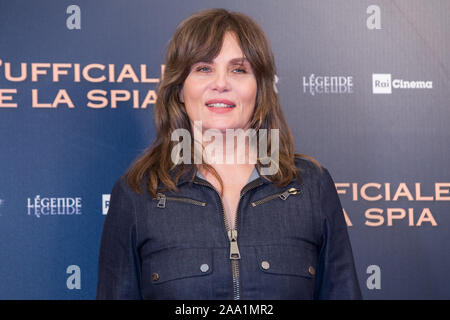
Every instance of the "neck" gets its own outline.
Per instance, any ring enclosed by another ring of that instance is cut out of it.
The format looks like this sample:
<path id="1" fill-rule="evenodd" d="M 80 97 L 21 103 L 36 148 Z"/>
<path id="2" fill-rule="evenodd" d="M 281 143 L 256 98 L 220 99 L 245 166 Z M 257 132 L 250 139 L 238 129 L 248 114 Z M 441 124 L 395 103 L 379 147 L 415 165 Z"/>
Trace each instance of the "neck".
<path id="1" fill-rule="evenodd" d="M 216 129 L 202 130 L 194 126 L 194 146 L 196 155 L 196 159 L 201 159 L 201 163 L 204 162 L 212 166 L 226 165 L 235 166 L 252 167 L 256 164 L 257 158 L 257 140 L 256 135 L 253 129 L 243 130 L 245 129 L 228 129 L 224 132 Z"/>

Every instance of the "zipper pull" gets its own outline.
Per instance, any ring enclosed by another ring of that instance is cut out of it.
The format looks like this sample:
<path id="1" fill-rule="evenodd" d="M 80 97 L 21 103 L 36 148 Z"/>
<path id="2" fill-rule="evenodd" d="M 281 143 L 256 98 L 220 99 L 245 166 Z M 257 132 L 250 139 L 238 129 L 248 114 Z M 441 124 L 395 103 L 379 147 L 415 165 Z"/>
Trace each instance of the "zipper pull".
<path id="1" fill-rule="evenodd" d="M 160 208 L 165 208 L 166 202 L 166 196 L 164 194 L 160 193 L 158 193 L 156 199 L 159 200 L 157 204 L 157 207 Z"/>
<path id="2" fill-rule="evenodd" d="M 230 243 L 230 260 L 237 260 L 241 258 L 237 242 L 237 230 L 233 229 L 228 231 L 228 236 Z"/>
<path id="3" fill-rule="evenodd" d="M 295 194 L 299 193 L 299 189 L 294 188 L 290 188 L 290 189 L 284 192 L 279 196 L 282 200 L 286 200 L 291 194 Z"/>

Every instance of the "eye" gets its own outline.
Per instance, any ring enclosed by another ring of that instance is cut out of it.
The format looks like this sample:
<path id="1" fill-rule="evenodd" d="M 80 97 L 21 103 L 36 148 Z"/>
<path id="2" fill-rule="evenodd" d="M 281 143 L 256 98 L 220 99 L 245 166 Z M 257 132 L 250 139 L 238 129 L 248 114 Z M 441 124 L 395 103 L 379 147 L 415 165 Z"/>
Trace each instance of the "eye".
<path id="1" fill-rule="evenodd" d="M 235 73 L 240 74 L 244 74 L 251 73 L 251 67 L 246 63 L 236 63 L 232 65 L 232 72 Z"/>
<path id="2" fill-rule="evenodd" d="M 234 71 L 232 72 L 237 73 L 247 73 L 246 69 L 244 68 L 236 68 L 232 70 Z"/>
<path id="3" fill-rule="evenodd" d="M 210 72 L 211 70 L 212 69 L 208 66 L 202 65 L 195 68 L 195 70 L 199 72 Z"/>

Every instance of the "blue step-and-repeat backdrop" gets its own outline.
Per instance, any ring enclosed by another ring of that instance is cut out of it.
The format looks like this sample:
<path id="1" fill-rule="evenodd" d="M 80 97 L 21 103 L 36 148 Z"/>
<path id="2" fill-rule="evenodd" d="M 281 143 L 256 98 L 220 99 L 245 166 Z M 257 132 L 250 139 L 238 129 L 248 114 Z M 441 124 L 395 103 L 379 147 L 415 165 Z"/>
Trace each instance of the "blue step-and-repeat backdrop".
<path id="1" fill-rule="evenodd" d="M 154 139 L 153 111 L 157 87 L 164 69 L 164 57 L 169 38 L 179 22 L 200 9 L 220 7 L 247 14 L 260 24 L 271 42 L 277 63 L 277 87 L 282 106 L 295 138 L 297 151 L 314 157 L 331 172 L 340 196 L 352 243 L 360 283 L 365 299 L 450 299 L 450 53 L 450 1 L 397 0 L 307 1 L 239 0 L 229 1 L 183 0 L 12 1 L 0 0 L 0 299 L 94 299 L 96 293 L 98 253 L 102 228 L 108 208 L 110 192 L 115 181 Z"/>

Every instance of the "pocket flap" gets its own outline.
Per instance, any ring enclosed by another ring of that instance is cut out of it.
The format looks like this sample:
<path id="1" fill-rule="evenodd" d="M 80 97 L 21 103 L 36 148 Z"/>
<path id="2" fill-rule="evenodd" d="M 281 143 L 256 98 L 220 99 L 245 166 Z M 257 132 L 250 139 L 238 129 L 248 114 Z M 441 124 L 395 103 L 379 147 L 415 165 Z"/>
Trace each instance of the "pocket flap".
<path id="1" fill-rule="evenodd" d="M 165 249 L 156 253 L 152 254 L 150 265 L 152 283 L 157 284 L 163 283 L 172 280 L 190 277 L 204 276 L 212 273 L 212 252 L 210 249 L 196 248 L 181 248 L 172 249 Z"/>
<path id="2" fill-rule="evenodd" d="M 257 256 L 260 270 L 266 273 L 285 275 L 301 276 L 311 278 L 315 277 L 316 263 L 316 255 L 313 249 L 306 246 L 292 246 L 272 245 L 270 246 L 265 246 L 257 247 Z"/>

